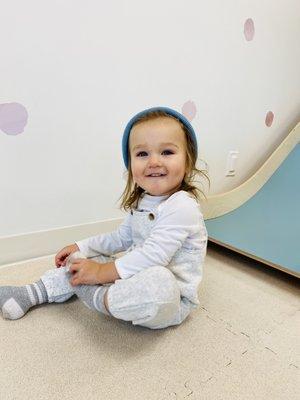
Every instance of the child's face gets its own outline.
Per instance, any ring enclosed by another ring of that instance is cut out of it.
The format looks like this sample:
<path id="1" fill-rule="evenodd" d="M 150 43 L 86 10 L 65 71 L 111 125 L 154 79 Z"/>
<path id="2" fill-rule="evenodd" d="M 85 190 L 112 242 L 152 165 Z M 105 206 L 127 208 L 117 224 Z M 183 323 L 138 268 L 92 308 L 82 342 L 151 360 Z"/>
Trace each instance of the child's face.
<path id="1" fill-rule="evenodd" d="M 167 117 L 163 117 L 143 122 L 132 128 L 129 139 L 129 145 L 131 161 L 131 168 L 134 182 L 150 194 L 154 196 L 169 195 L 176 191 L 180 186 L 185 174 L 186 152 L 186 141 L 185 134 L 179 123 L 172 119 Z M 159 177 L 149 177 L 153 173 L 165 174 Z"/>

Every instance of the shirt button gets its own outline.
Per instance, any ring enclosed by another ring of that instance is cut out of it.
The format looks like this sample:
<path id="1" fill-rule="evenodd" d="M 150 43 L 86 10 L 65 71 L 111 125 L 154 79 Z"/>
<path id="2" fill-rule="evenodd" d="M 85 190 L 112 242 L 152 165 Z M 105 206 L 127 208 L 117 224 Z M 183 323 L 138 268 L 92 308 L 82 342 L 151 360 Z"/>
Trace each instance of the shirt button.
<path id="1" fill-rule="evenodd" d="M 150 220 L 154 220 L 155 217 L 154 217 L 153 213 L 149 213 L 148 217 L 149 217 Z"/>

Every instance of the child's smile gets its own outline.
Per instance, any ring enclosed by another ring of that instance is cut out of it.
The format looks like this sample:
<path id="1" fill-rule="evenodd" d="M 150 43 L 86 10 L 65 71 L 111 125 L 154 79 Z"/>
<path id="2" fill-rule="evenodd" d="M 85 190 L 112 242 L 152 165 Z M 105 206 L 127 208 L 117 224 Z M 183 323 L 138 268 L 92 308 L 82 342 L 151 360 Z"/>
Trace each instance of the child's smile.
<path id="1" fill-rule="evenodd" d="M 167 175 L 149 175 L 146 177 L 153 178 L 162 178 L 166 176 Z"/>

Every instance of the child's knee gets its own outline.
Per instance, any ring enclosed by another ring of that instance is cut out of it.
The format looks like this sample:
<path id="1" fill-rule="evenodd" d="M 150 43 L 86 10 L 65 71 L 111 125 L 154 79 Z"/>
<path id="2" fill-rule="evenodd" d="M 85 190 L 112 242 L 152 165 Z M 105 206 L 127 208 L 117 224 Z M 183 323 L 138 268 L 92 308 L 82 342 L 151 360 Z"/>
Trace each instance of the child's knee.
<path id="1" fill-rule="evenodd" d="M 133 320 L 142 316 L 143 319 L 145 313 L 155 314 L 159 308 L 165 305 L 165 308 L 172 308 L 171 313 L 179 307 L 180 301 L 180 291 L 176 279 L 171 271 L 164 267 L 156 266 L 142 271 L 128 279 L 119 280 L 109 288 L 107 294 L 108 306 L 112 315 L 118 318 L 126 320 Z M 149 312 L 149 306 L 151 309 Z"/>
<path id="2" fill-rule="evenodd" d="M 147 269 L 150 280 L 152 281 L 153 285 L 156 289 L 157 294 L 158 292 L 158 297 L 160 301 L 164 301 L 168 302 L 170 301 L 174 301 L 174 299 L 180 299 L 180 290 L 176 279 L 174 275 L 168 268 L 159 266 L 155 266 Z"/>

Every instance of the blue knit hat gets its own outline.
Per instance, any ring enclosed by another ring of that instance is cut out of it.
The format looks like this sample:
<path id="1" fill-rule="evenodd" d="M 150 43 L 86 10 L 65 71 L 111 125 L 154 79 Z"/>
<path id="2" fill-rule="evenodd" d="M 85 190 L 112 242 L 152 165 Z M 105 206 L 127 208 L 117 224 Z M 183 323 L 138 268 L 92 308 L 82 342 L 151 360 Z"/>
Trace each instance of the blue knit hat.
<path id="1" fill-rule="evenodd" d="M 124 163 L 128 170 L 128 153 L 129 137 L 131 129 L 134 123 L 141 117 L 152 111 L 162 111 L 173 116 L 177 118 L 184 124 L 188 131 L 194 145 L 195 150 L 197 158 L 198 154 L 198 148 L 196 135 L 192 126 L 188 120 L 183 115 L 176 111 L 167 107 L 159 106 L 143 110 L 130 119 L 130 120 L 126 126 L 125 130 L 123 134 L 122 143 L 122 151 Z"/>

